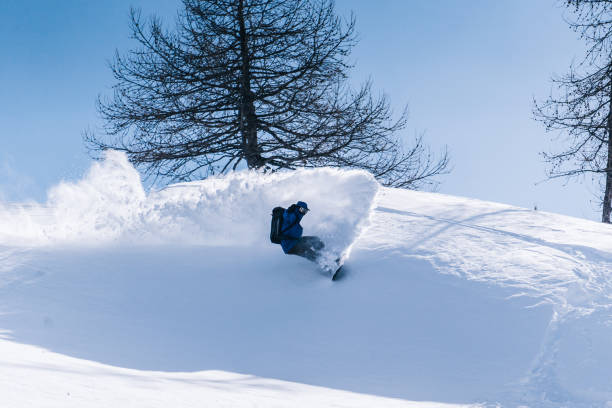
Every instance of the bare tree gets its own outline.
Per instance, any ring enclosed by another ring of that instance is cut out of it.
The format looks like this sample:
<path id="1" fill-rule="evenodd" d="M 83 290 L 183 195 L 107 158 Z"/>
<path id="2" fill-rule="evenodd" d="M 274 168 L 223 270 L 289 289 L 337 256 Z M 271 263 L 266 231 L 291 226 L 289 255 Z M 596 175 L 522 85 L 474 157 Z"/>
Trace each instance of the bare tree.
<path id="1" fill-rule="evenodd" d="M 534 112 L 536 119 L 542 121 L 548 130 L 560 130 L 567 138 L 568 143 L 563 150 L 544 154 L 545 159 L 552 165 L 548 177 L 572 177 L 590 174 L 603 177 L 602 222 L 610 223 L 612 196 L 612 145 L 610 137 L 612 128 L 612 0 L 566 0 L 566 5 L 574 14 L 574 19 L 568 23 L 587 42 L 588 46 L 585 56 L 580 62 L 571 66 L 568 74 L 552 80 L 557 92 L 541 104 L 534 103 Z"/>
<path id="2" fill-rule="evenodd" d="M 406 109 L 394 120 L 386 96 L 373 97 L 369 81 L 356 90 L 347 85 L 347 73 L 351 67 L 346 58 L 355 44 L 354 17 L 345 22 L 334 14 L 334 0 L 183 0 L 184 7 L 178 15 L 174 32 L 165 30 L 158 18 L 143 21 L 139 11 L 131 10 L 130 29 L 139 46 L 125 55 L 116 54 L 111 66 L 116 82 L 112 98 L 98 98 L 98 109 L 105 122 L 105 135 L 101 137 L 90 132 L 84 136 L 93 152 L 110 148 L 125 151 L 133 162 L 144 168 L 146 175 L 181 181 L 234 170 L 243 162 L 250 169 L 274 170 L 324 166 L 368 169 L 385 185 L 410 188 L 433 182 L 432 177 L 447 172 L 448 156 L 445 149 L 438 159 L 432 155 L 420 136 L 406 152 L 396 134 L 406 126 Z"/>

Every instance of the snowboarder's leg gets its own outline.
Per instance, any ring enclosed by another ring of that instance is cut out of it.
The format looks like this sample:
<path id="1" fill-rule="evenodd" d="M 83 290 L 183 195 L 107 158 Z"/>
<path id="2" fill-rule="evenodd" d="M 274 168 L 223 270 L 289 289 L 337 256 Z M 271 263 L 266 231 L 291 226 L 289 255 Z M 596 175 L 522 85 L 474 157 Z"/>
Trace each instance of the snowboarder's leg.
<path id="1" fill-rule="evenodd" d="M 287 253 L 303 257 L 311 261 L 316 262 L 320 255 L 323 248 L 324 248 L 324 244 L 318 237 L 314 236 L 303 236 L 297 241 L 296 245 Z"/>

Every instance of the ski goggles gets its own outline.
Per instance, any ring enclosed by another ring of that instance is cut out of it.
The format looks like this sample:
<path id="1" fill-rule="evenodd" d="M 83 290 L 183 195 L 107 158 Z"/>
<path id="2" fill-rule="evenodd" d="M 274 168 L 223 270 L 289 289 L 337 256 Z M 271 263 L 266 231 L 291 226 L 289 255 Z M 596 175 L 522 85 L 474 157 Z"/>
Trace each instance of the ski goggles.
<path id="1" fill-rule="evenodd" d="M 305 208 L 301 207 L 298 207 L 298 211 L 302 214 L 306 214 L 309 210 Z"/>

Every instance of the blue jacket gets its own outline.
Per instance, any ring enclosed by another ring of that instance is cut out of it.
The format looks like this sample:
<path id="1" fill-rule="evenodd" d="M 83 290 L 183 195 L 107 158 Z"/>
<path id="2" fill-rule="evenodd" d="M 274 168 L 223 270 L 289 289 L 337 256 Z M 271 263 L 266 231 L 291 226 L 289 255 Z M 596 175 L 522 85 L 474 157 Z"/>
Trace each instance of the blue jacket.
<path id="1" fill-rule="evenodd" d="M 303 216 L 297 209 L 290 211 L 288 209 L 283 212 L 283 224 L 281 228 L 283 235 L 294 238 L 295 239 L 291 239 L 281 240 L 281 245 L 284 253 L 288 253 L 296 244 L 298 239 L 302 237 L 303 229 L 299 223 Z M 294 223 L 296 223 L 291 228 L 287 228 Z"/>

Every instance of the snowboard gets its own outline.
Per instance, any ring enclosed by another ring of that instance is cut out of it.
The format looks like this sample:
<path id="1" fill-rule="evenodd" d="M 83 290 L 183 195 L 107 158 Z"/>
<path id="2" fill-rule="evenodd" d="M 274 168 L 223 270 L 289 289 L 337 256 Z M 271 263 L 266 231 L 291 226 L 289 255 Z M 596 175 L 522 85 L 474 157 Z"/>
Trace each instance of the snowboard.
<path id="1" fill-rule="evenodd" d="M 342 277 L 344 263 L 348 257 L 344 254 L 339 256 L 328 253 L 320 258 L 319 264 L 323 272 L 329 275 L 333 281 L 337 280 Z"/>
<path id="2" fill-rule="evenodd" d="M 335 281 L 341 278 L 344 266 L 345 265 L 340 265 L 331 275 L 331 280 L 334 281 Z"/>
<path id="3" fill-rule="evenodd" d="M 344 266 L 345 258 L 346 257 L 342 256 L 337 258 L 334 262 L 336 267 L 330 271 L 331 273 L 331 277 L 332 281 L 335 281 L 341 278 Z"/>

